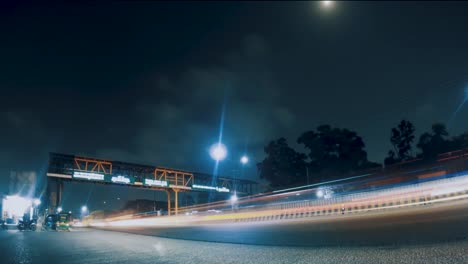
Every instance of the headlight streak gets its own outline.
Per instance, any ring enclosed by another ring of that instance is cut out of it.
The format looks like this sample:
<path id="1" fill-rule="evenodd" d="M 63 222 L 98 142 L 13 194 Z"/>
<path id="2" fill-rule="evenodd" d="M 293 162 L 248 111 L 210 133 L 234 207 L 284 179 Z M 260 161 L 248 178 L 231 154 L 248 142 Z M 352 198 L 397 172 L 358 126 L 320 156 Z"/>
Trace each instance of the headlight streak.
<path id="1" fill-rule="evenodd" d="M 278 206 L 281 209 L 269 208 L 269 204 L 265 205 L 251 206 L 240 208 L 240 211 L 235 213 L 228 211 L 217 214 L 207 214 L 207 212 L 202 212 L 196 215 L 186 215 L 157 217 L 139 218 L 132 218 L 132 216 L 125 216 L 130 218 L 111 221 L 98 221 L 91 223 L 91 226 L 102 227 L 134 227 L 169 226 L 180 226 L 204 223 L 209 223 L 214 220 L 220 221 L 253 217 L 274 215 L 313 209 L 320 210 L 334 208 L 350 208 L 351 206 L 372 205 L 372 207 L 366 207 L 360 211 L 376 211 L 391 208 L 406 208 L 410 206 L 431 203 L 439 203 L 461 199 L 468 198 L 468 175 L 458 176 L 459 177 L 448 178 L 404 186 L 395 187 L 383 190 L 372 191 L 361 193 L 346 195 L 328 200 L 323 200 L 316 199 L 295 201 L 291 203 L 279 203 Z M 308 205 L 297 209 L 297 203 L 308 203 Z M 396 204 L 392 202 L 406 200 L 409 202 L 402 204 Z M 424 200 L 416 199 L 416 197 L 432 197 L 428 200 Z M 296 196 L 297 192 L 293 192 L 288 194 Z M 276 194 L 274 196 L 283 196 L 286 194 Z M 380 204 L 375 208 L 373 204 Z M 250 201 L 245 198 L 244 202 Z"/>

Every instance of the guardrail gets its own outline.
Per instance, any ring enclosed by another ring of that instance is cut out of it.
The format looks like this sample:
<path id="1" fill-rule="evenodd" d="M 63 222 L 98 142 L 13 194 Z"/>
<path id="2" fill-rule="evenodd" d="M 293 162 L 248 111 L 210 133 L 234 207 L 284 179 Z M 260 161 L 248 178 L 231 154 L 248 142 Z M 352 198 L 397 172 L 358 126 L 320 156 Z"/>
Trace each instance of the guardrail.
<path id="1" fill-rule="evenodd" d="M 389 210 L 405 207 L 427 205 L 435 203 L 468 198 L 468 176 L 460 176 L 458 177 L 442 179 L 429 182 L 414 184 L 410 186 L 396 187 L 384 190 L 366 192 L 342 196 L 325 200 L 311 200 L 290 202 L 268 206 L 264 209 L 255 211 L 241 210 L 235 213 L 205 216 L 203 218 L 207 221 L 249 222 L 268 221 L 273 221 L 306 218 L 310 217 L 364 213 L 380 210 Z"/>
<path id="2" fill-rule="evenodd" d="M 421 206 L 468 198 L 468 174 L 456 177 L 440 179 L 432 181 L 385 189 L 344 195 L 328 199 L 320 199 L 297 201 L 264 206 L 252 209 L 241 208 L 232 212 L 225 211 L 219 214 L 207 215 L 198 215 L 184 216 L 186 215 L 156 217 L 152 214 L 144 213 L 136 216 L 129 215 L 108 219 L 103 223 L 95 224 L 99 226 L 110 224 L 116 226 L 128 226 L 135 225 L 152 226 L 172 224 L 197 223 L 234 223 L 276 221 L 285 221 L 301 219 L 311 219 L 319 217 L 345 215 L 352 214 L 356 215 L 386 210 L 396 210 L 406 207 Z"/>

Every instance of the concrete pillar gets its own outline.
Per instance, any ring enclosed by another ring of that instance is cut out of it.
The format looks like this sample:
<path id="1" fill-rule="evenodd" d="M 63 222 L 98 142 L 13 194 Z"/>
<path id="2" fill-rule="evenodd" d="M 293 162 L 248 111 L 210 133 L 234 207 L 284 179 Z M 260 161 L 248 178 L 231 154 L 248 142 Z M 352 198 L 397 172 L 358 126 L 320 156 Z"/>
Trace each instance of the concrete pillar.
<path id="1" fill-rule="evenodd" d="M 178 213 L 178 194 L 179 190 L 177 189 L 173 189 L 174 191 L 175 199 L 174 204 L 175 202 L 174 208 L 175 206 L 175 214 L 177 217 Z"/>
<path id="2" fill-rule="evenodd" d="M 167 195 L 168 209 L 167 208 L 168 212 L 168 216 L 172 215 L 171 214 L 171 195 L 170 190 L 166 190 Z"/>
<path id="3" fill-rule="evenodd" d="M 55 179 L 48 177 L 47 178 L 47 184 L 46 191 L 47 203 L 48 213 L 53 213 L 56 211 L 57 207 L 57 200 L 56 179 Z"/>
<path id="4" fill-rule="evenodd" d="M 56 180 L 57 184 L 57 206 L 60 206 L 61 204 L 62 197 L 63 191 L 63 187 L 64 185 L 62 180 L 58 179 Z"/>

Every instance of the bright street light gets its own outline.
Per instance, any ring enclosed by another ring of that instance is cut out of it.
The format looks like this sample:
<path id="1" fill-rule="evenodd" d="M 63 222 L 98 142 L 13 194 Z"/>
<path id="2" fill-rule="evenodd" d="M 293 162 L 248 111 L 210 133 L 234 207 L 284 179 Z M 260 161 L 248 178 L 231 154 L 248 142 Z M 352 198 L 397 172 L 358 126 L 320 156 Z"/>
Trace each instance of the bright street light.
<path id="1" fill-rule="evenodd" d="M 38 199 L 34 199 L 33 202 L 35 206 L 39 206 L 41 203 L 42 202 Z"/>
<path id="2" fill-rule="evenodd" d="M 324 192 L 322 190 L 318 190 L 316 194 L 318 198 L 319 197 L 320 198 L 324 196 Z"/>
<path id="3" fill-rule="evenodd" d="M 333 5 L 333 1 L 321 1 L 322 6 L 325 7 L 331 7 Z"/>
<path id="4" fill-rule="evenodd" d="M 241 157 L 240 162 L 245 165 L 246 164 L 247 164 L 249 160 L 247 156 L 245 156 L 245 155 Z"/>
<path id="5" fill-rule="evenodd" d="M 29 199 L 15 195 L 11 196 L 6 196 L 3 200 L 3 208 L 6 212 L 10 212 L 12 215 L 19 216 L 23 216 L 23 215 L 28 209 L 32 205 L 32 201 Z"/>
<path id="6" fill-rule="evenodd" d="M 62 211 L 62 207 L 58 207 L 57 210 L 58 213 L 61 213 Z"/>
<path id="7" fill-rule="evenodd" d="M 317 190 L 316 195 L 319 198 L 329 199 L 333 197 L 333 193 L 334 193 L 333 189 L 330 187 L 319 187 L 321 188 Z"/>
<path id="8" fill-rule="evenodd" d="M 211 157 L 216 161 L 220 161 L 226 158 L 227 154 L 227 150 L 224 144 L 220 143 L 218 143 L 211 146 L 209 152 Z"/>
<path id="9" fill-rule="evenodd" d="M 230 199 L 231 203 L 236 203 L 238 200 L 238 198 L 236 194 L 232 195 Z"/>
<path id="10" fill-rule="evenodd" d="M 87 206 L 82 206 L 81 209 L 82 212 L 86 212 L 88 210 Z"/>

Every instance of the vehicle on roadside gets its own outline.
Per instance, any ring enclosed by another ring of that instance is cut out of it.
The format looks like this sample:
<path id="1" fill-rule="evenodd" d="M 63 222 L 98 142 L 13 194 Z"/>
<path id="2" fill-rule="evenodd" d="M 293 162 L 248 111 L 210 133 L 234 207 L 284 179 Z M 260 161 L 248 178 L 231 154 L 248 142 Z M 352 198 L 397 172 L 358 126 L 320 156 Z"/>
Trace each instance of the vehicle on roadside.
<path id="1" fill-rule="evenodd" d="M 42 230 L 46 231 L 55 230 L 53 231 L 57 230 L 57 215 L 55 214 L 50 214 L 46 216 L 42 225 Z"/>
<path id="2" fill-rule="evenodd" d="M 58 214 L 50 214 L 46 216 L 43 224 L 42 227 L 43 230 L 49 230 L 58 231 L 62 230 L 69 231 L 71 219 L 71 214 L 67 213 L 60 213 Z"/>
<path id="3" fill-rule="evenodd" d="M 6 226 L 6 221 L 2 219 L 0 219 L 0 223 L 2 231 L 3 230 L 7 230 L 8 228 L 7 224 Z"/>
<path id="4" fill-rule="evenodd" d="M 25 220 L 19 220 L 18 224 L 17 226 L 18 230 L 22 231 L 27 230 L 36 231 L 37 225 L 35 220 L 29 220 L 23 221 Z"/>

